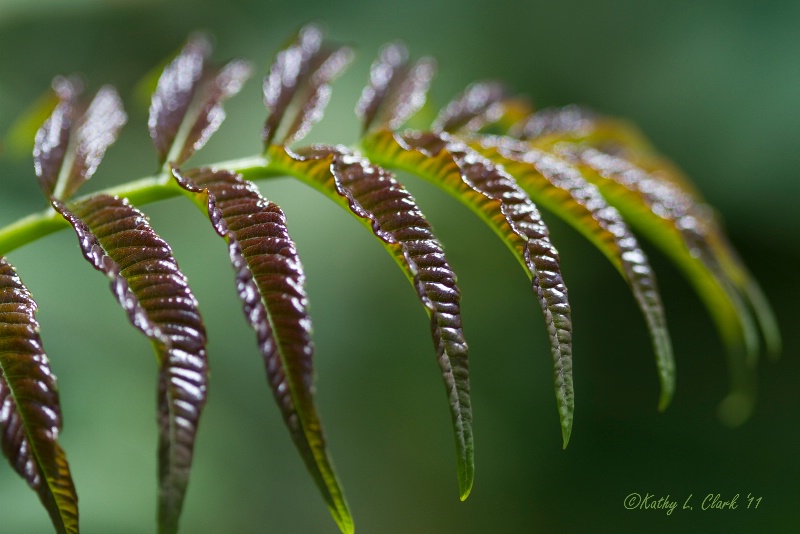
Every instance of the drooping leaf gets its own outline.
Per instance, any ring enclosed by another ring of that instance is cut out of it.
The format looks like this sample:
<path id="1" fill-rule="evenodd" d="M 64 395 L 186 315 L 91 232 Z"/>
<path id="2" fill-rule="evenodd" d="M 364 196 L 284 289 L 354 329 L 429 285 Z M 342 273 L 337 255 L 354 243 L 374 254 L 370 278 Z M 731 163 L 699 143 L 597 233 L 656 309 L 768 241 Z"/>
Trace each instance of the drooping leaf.
<path id="1" fill-rule="evenodd" d="M 239 92 L 251 73 L 250 64 L 242 60 L 233 60 L 221 69 L 207 67 L 205 62 L 210 52 L 210 45 L 207 39 L 196 35 L 187 44 L 178 56 L 164 69 L 152 98 L 148 123 L 151 136 L 156 147 L 161 165 L 168 161 L 178 164 L 182 163 L 203 146 L 223 122 L 225 115 L 222 105 L 223 101 Z"/>
<path id="2" fill-rule="evenodd" d="M 550 241 L 548 231 L 536 207 L 525 192 L 519 188 L 512 177 L 465 145 L 444 134 L 409 132 L 397 134 L 384 130 L 375 132 L 362 139 L 362 145 L 368 157 L 380 164 L 414 173 L 445 189 L 479 215 L 503 240 L 526 270 L 543 311 L 550 340 L 554 369 L 554 381 L 564 447 L 568 443 L 571 432 L 574 407 L 574 395 L 572 379 L 572 334 L 571 315 L 566 288 L 560 273 L 558 253 Z"/>
<path id="3" fill-rule="evenodd" d="M 78 534 L 78 500 L 65 454 L 57 442 L 62 423 L 56 377 L 52 372 L 39 335 L 39 325 L 34 316 L 37 305 L 10 264 L 0 256 L 0 446 L 13 467 L 38 495 L 50 516 L 56 531 L 62 534 Z"/>
<path id="4" fill-rule="evenodd" d="M 574 106 L 542 110 L 521 121 L 510 130 L 512 135 L 528 140 L 532 146 L 552 151 L 556 145 L 566 142 L 588 145 L 619 160 L 625 160 L 639 169 L 647 172 L 650 183 L 667 182 L 665 188 L 674 190 L 696 206 L 705 203 L 698 190 L 677 166 L 659 153 L 636 127 L 626 121 L 600 115 L 587 109 Z M 719 224 L 711 218 L 707 217 L 706 225 L 711 236 L 708 241 L 723 271 L 753 310 L 765 339 L 768 352 L 774 356 L 780 352 L 781 340 L 774 315 L 759 286 L 728 243 Z"/>
<path id="5" fill-rule="evenodd" d="M 278 53 L 263 83 L 263 91 L 265 104 L 269 112 L 262 134 L 266 147 L 275 142 L 288 145 L 303 138 L 315 123 L 320 120 L 329 101 L 332 81 L 340 75 L 352 59 L 352 52 L 349 48 L 343 47 L 331 50 L 323 47 L 323 32 L 318 26 L 309 25 L 302 28 L 294 41 Z M 292 122 L 284 121 L 284 117 L 291 103 L 295 103 L 298 110 Z M 281 123 L 286 125 L 282 134 L 277 136 Z"/>
<path id="6" fill-rule="evenodd" d="M 726 273 L 719 256 L 721 235 L 718 231 L 713 214 L 706 205 L 698 203 L 675 184 L 656 178 L 623 159 L 603 153 L 593 148 L 561 144 L 557 147 L 561 154 L 576 165 L 586 179 L 596 184 L 606 199 L 616 207 L 631 224 L 657 244 L 684 272 L 704 301 L 728 349 L 731 366 L 732 395 L 738 398 L 737 403 L 742 405 L 739 415 L 725 415 L 728 421 L 743 421 L 752 407 L 754 393 L 753 368 L 758 349 L 757 329 L 752 316 L 735 283 Z"/>
<path id="7" fill-rule="evenodd" d="M 374 128 L 387 127 L 394 130 L 399 128 L 412 116 L 424 106 L 430 84 L 436 69 L 435 61 L 431 58 L 421 58 L 413 66 L 409 66 L 407 49 L 400 43 L 393 43 L 384 46 L 371 68 L 369 82 L 362 92 L 356 107 L 356 113 L 362 124 L 362 133 Z"/>
<path id="8" fill-rule="evenodd" d="M 463 336 L 460 315 L 460 295 L 453 272 L 446 259 L 442 248 L 410 194 L 386 171 L 353 154 L 340 147 L 315 146 L 297 154 L 282 147 L 272 147 L 267 154 L 271 166 L 278 171 L 298 178 L 317 189 L 353 214 L 379 238 L 412 283 L 431 320 L 431 330 L 439 364 L 448 396 L 456 444 L 459 487 L 462 501 L 470 494 L 474 476 L 474 453 L 471 406 L 469 387 L 468 349 Z"/>
<path id="9" fill-rule="evenodd" d="M 198 201 L 206 209 L 216 232 L 227 241 L 230 259 L 236 272 L 236 285 L 248 321 L 257 334 L 258 346 L 263 355 L 269 383 L 293 440 L 341 531 L 347 533 L 354 531 L 352 519 L 326 447 L 324 434 L 313 398 L 313 381 L 311 323 L 306 308 L 305 277 L 293 242 L 287 232 L 284 215 L 278 206 L 262 197 L 254 185 L 232 172 L 201 169 L 182 174 L 177 168 L 172 172 L 183 188 L 195 194 Z"/>
<path id="10" fill-rule="evenodd" d="M 661 386 L 659 409 L 664 410 L 671 400 L 675 387 L 675 365 L 664 312 L 653 271 L 642 249 L 617 210 L 607 203 L 596 186 L 586 181 L 578 170 L 555 156 L 530 147 L 527 143 L 515 141 L 507 137 L 483 136 L 470 145 L 490 159 L 499 163 L 536 202 L 569 223 L 591 241 L 614 265 L 628 283 L 645 318 L 653 343 Z"/>
<path id="11" fill-rule="evenodd" d="M 150 339 L 156 351 L 160 368 L 158 386 L 159 466 L 159 492 L 158 507 L 159 533 L 176 533 L 189 478 L 198 423 L 206 398 L 208 375 L 205 330 L 195 299 L 167 244 L 151 228 L 144 215 L 123 199 L 101 194 L 66 205 L 54 200 L 53 205 L 75 229 L 82 253 L 90 264 L 109 278 L 112 293 L 126 312 L 131 323 Z"/>

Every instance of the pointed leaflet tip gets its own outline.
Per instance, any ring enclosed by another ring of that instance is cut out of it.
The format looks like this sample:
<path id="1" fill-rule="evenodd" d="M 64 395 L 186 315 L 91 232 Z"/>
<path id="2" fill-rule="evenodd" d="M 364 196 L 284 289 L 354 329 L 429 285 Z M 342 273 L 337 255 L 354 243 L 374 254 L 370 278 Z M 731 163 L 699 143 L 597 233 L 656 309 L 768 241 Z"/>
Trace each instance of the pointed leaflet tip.
<path id="1" fill-rule="evenodd" d="M 323 34 L 317 26 L 309 26 L 302 29 L 296 40 L 283 50 L 278 53 L 263 84 L 264 101 L 269 113 L 262 131 L 265 148 L 274 142 L 289 145 L 303 138 L 322 117 L 330 98 L 332 82 L 343 72 L 352 60 L 353 51 L 346 47 L 332 48 L 322 47 Z M 291 106 L 293 118 L 284 116 Z"/>
<path id="2" fill-rule="evenodd" d="M 496 136 L 483 136 L 471 145 L 490 159 L 499 163 L 515 178 L 520 186 L 537 202 L 576 228 L 606 256 L 627 282 L 645 319 L 653 345 L 661 387 L 659 405 L 662 410 L 669 404 L 675 390 L 675 364 L 664 311 L 654 273 L 643 250 L 618 211 L 607 203 L 596 186 L 586 181 L 577 169 L 555 156 L 533 148 L 527 143 Z"/>
<path id="3" fill-rule="evenodd" d="M 62 425 L 61 413 L 56 378 L 50 368 L 48 359 L 42 349 L 38 323 L 34 316 L 36 304 L 10 264 L 0 256 L 0 447 L 12 466 L 37 494 L 50 516 L 56 531 L 63 534 L 78 534 L 78 517 L 77 496 L 65 454 L 57 442 Z"/>
<path id="4" fill-rule="evenodd" d="M 306 310 L 305 278 L 294 243 L 288 234 L 283 213 L 278 206 L 261 196 L 255 185 L 233 172 L 201 169 L 184 173 L 174 167 L 172 172 L 179 185 L 190 193 L 205 207 L 216 232 L 227 241 L 230 259 L 236 273 L 236 284 L 247 320 L 256 333 L 258 346 L 263 356 L 270 387 L 294 442 L 334 518 L 343 532 L 353 532 L 353 521 L 326 447 L 325 438 L 313 397 L 313 344 L 311 338 L 311 322 Z"/>
<path id="5" fill-rule="evenodd" d="M 391 173 L 340 147 L 329 147 L 317 145 L 297 155 L 282 147 L 272 147 L 268 153 L 272 165 L 281 171 L 305 181 L 349 211 L 374 233 L 401 268 L 413 287 L 430 318 L 431 332 L 441 373 L 449 402 L 457 456 L 457 471 L 461 496 L 465 498 L 472 485 L 474 473 L 474 450 L 469 379 L 468 348 L 462 332 L 460 312 L 460 292 L 456 284 L 455 274 L 447 261 L 441 245 L 435 237 L 429 224 L 411 196 Z"/>
<path id="6" fill-rule="evenodd" d="M 144 215 L 122 198 L 99 194 L 66 206 L 55 200 L 52 205 L 75 229 L 83 255 L 90 264 L 109 278 L 112 292 L 127 314 L 131 323 L 151 340 L 157 352 L 160 368 L 158 383 L 159 471 L 159 499 L 158 504 L 159 532 L 172 534 L 177 531 L 190 473 L 195 439 L 200 416 L 206 399 L 208 378 L 205 330 L 196 301 L 167 244 L 150 227 Z"/>
<path id="7" fill-rule="evenodd" d="M 536 207 L 527 195 L 505 171 L 464 144 L 444 134 L 410 132 L 400 135 L 381 129 L 362 139 L 362 148 L 373 161 L 417 174 L 439 186 L 464 203 L 484 220 L 506 244 L 525 269 L 543 312 L 550 342 L 553 367 L 555 391 L 562 432 L 567 440 L 571 427 L 574 407 L 572 369 L 572 332 L 571 313 L 566 290 L 561 274 L 559 257 L 549 238 L 549 232 Z"/>
<path id="8" fill-rule="evenodd" d="M 730 353 L 740 346 L 749 362 L 754 363 L 758 353 L 758 339 L 757 328 L 742 292 L 741 285 L 730 249 L 725 246 L 722 231 L 717 225 L 710 211 L 677 182 L 665 180 L 625 160 L 586 146 L 561 143 L 556 147 L 559 154 L 578 167 L 586 179 L 596 184 L 607 200 L 617 208 L 635 228 L 647 236 L 682 269 L 703 301 Z"/>

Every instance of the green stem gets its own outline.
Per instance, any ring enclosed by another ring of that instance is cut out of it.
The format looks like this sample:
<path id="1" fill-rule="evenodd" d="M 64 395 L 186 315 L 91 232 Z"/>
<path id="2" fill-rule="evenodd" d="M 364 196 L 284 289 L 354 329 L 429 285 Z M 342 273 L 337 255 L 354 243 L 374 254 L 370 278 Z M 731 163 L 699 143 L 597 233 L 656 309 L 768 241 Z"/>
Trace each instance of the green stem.
<path id="1" fill-rule="evenodd" d="M 28 215 L 0 229 L 0 257 L 16 249 L 69 226 L 66 220 L 50 207 L 41 211 Z M 104 193 L 126 198 L 133 204 L 137 206 L 178 196 L 186 193 L 167 172 L 130 181 L 124 184 L 93 193 L 94 194 Z M 240 159 L 206 165 L 209 167 L 229 170 L 240 173 L 245 179 L 254 180 L 286 175 L 262 156 L 258 155 Z"/>

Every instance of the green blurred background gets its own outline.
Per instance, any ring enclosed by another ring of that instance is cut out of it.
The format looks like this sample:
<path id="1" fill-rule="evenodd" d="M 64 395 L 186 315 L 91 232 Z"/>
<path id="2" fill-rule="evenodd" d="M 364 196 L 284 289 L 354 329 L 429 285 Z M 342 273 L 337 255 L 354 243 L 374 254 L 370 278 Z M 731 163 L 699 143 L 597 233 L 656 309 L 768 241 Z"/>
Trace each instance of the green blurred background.
<path id="1" fill-rule="evenodd" d="M 319 407 L 359 533 L 798 532 L 800 491 L 797 305 L 800 220 L 796 206 L 800 196 L 800 4 L 796 2 L 596 1 L 460 3 L 412 0 L 388 4 L 355 0 L 346 3 L 246 1 L 0 0 L 0 133 L 45 90 L 54 74 L 82 73 L 90 89 L 112 82 L 128 101 L 129 124 L 88 187 L 101 188 L 154 172 L 156 164 L 146 131 L 146 105 L 135 101 L 133 86 L 194 30 L 205 29 L 216 37 L 215 58 L 248 57 L 262 73 L 275 50 L 305 21 L 324 21 L 332 39 L 356 45 L 359 59 L 337 84 L 327 117 L 309 140 L 352 143 L 358 131 L 352 109 L 380 43 L 401 38 L 416 55 L 434 54 L 441 68 L 432 93 L 440 105 L 474 79 L 500 78 L 542 107 L 576 102 L 635 121 L 663 152 L 679 162 L 723 216 L 731 238 L 773 302 L 786 341 L 783 358 L 759 367 L 760 399 L 753 418 L 740 429 L 723 428 L 714 415 L 728 383 L 722 349 L 706 312 L 685 281 L 663 257 L 649 248 L 659 276 L 677 357 L 679 389 L 669 411 L 657 413 L 658 384 L 644 323 L 623 282 L 602 256 L 551 216 L 553 238 L 560 251 L 574 312 L 576 416 L 570 447 L 561 451 L 545 329 L 524 273 L 492 233 L 458 203 L 418 179 L 403 177 L 434 225 L 460 278 L 465 330 L 470 342 L 477 459 L 476 485 L 468 501 L 459 503 L 449 417 L 424 314 L 394 262 L 357 222 L 320 195 L 289 179 L 261 183 L 263 193 L 284 207 L 306 269 L 315 330 Z M 42 336 L 60 382 L 65 425 L 62 437 L 79 491 L 83 530 L 88 533 L 139 533 L 155 531 L 155 364 L 147 342 L 128 326 L 101 276 L 84 264 L 73 236 L 63 231 L 9 255 L 39 303 Z M 240 312 L 224 247 L 191 203 L 174 200 L 144 207 L 155 227 L 171 244 L 200 301 L 209 332 L 212 381 L 182 526 L 185 533 L 323 533 L 337 530 L 288 438 L 265 382 L 262 364 Z M 228 105 L 229 119 L 195 162 L 201 163 L 256 153 L 263 112 L 256 78 Z M 50 533 L 49 521 L 34 495 L 10 468 L 0 465 L 0 534 Z M 44 206 L 29 159 L 7 152 L 0 157 L 0 226 Z M 693 511 L 625 510 L 622 500 L 635 492 L 682 502 L 692 494 Z M 727 499 L 740 494 L 738 510 L 700 511 L 700 501 L 711 492 Z M 763 498 L 758 509 L 746 509 L 746 495 Z"/>

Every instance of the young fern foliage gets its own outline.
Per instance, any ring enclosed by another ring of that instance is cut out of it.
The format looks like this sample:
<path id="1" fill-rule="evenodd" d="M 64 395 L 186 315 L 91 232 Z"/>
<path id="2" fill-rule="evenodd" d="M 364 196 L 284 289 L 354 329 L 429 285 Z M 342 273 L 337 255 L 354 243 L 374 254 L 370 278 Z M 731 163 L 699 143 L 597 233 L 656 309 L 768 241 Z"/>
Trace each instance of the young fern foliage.
<path id="1" fill-rule="evenodd" d="M 181 195 L 195 203 L 226 243 L 246 321 L 254 330 L 269 384 L 288 431 L 341 532 L 354 532 L 353 520 L 336 474 L 314 398 L 313 345 L 303 269 L 281 208 L 265 198 L 252 180 L 291 175 L 327 196 L 368 228 L 402 269 L 429 318 L 435 355 L 445 387 L 455 440 L 459 494 L 465 500 L 474 484 L 474 453 L 468 355 L 460 314 L 460 292 L 442 246 L 412 196 L 388 169 L 408 171 L 430 181 L 470 208 L 500 237 L 524 269 L 543 311 L 550 342 L 556 401 L 565 448 L 571 436 L 574 406 L 571 308 L 558 254 L 538 206 L 569 223 L 603 253 L 628 283 L 651 335 L 661 387 L 658 409 L 666 409 L 675 392 L 675 367 L 665 315 L 654 272 L 631 229 L 651 240 L 685 272 L 710 311 L 729 352 L 731 393 L 721 406 L 721 416 L 732 425 L 744 421 L 754 402 L 754 371 L 760 332 L 771 355 L 780 351 L 780 337 L 766 298 L 727 241 L 718 222 L 690 182 L 630 125 L 573 107 L 533 112 L 523 99 L 511 97 L 501 83 L 474 83 L 442 110 L 426 131 L 400 129 L 424 106 L 436 66 L 429 57 L 411 63 L 406 49 L 397 42 L 383 47 L 355 110 L 364 128 L 356 146 L 328 145 L 294 147 L 322 117 L 334 82 L 352 60 L 351 49 L 327 44 L 319 27 L 310 24 L 279 52 L 263 81 L 263 94 L 268 113 L 262 132 L 263 153 L 198 169 L 185 165 L 218 128 L 224 118 L 223 101 L 239 92 L 252 70 L 245 61 L 234 60 L 220 68 L 207 64 L 211 49 L 207 38 L 194 35 L 164 70 L 153 93 L 148 124 L 160 167 L 155 175 L 77 199 L 75 193 L 93 174 L 127 118 L 114 88 L 102 87 L 87 107 L 80 101 L 81 86 L 74 78 L 54 80 L 55 107 L 36 135 L 33 156 L 35 173 L 50 207 L 0 229 L 1 255 L 59 229 L 73 227 L 86 260 L 109 279 L 111 290 L 132 324 L 152 342 L 160 369 L 157 387 L 158 462 L 158 531 L 177 533 L 209 378 L 205 329 L 196 300 L 167 243 L 156 234 L 137 205 Z M 33 299 L 6 258 L 0 255 L 0 443 L 11 465 L 38 494 L 58 533 L 79 533 L 77 499 L 65 453 L 58 444 L 61 421 L 57 385 L 39 339 Z"/>

